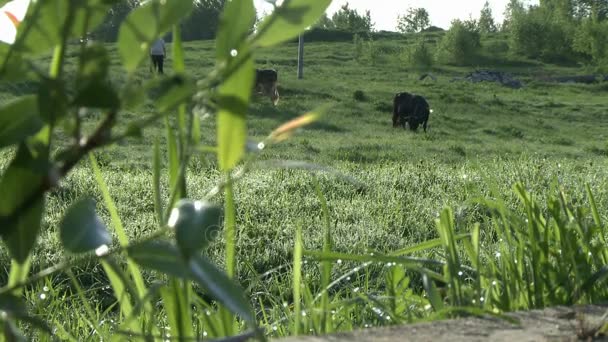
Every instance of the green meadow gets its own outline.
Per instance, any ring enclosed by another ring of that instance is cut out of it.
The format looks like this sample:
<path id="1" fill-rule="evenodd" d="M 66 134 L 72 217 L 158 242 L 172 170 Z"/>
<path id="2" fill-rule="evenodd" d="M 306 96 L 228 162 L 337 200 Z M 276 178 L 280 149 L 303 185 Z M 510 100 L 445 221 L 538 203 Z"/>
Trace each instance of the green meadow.
<path id="1" fill-rule="evenodd" d="M 304 79 L 297 80 L 297 43 L 288 43 L 256 53 L 255 66 L 278 70 L 280 101 L 276 107 L 266 97 L 254 96 L 247 117 L 249 139 L 253 147 L 283 123 L 318 108 L 326 108 L 319 120 L 296 131 L 290 139 L 248 152 L 249 170 L 235 182 L 237 276 L 269 337 L 287 336 L 296 332 L 321 333 L 443 317 L 439 299 L 451 283 L 429 287 L 421 273 L 385 256 L 416 246 L 408 256 L 450 263 L 458 258 L 473 269 L 495 269 L 475 286 L 475 272 L 464 270 L 461 294 L 441 297 L 455 306 L 473 307 L 495 313 L 558 304 L 597 302 L 605 293 L 604 272 L 597 277 L 597 283 L 587 284 L 588 296 L 545 296 L 552 289 L 538 290 L 544 300 L 516 301 L 514 293 L 524 292 L 523 287 L 510 291 L 512 302 L 498 300 L 508 289 L 494 293 L 495 303 L 477 305 L 492 295 L 489 284 L 499 278 L 507 282 L 509 251 L 525 251 L 525 238 L 506 246 L 497 212 L 513 215 L 512 229 L 551 217 L 558 199 L 582 227 L 597 227 L 605 242 L 608 206 L 608 84 L 547 83 L 540 80 L 545 76 L 588 74 L 584 66 L 546 64 L 496 51 L 505 38 L 499 35 L 483 38 L 484 54 L 473 66 L 459 67 L 439 64 L 425 71 L 407 67 L 402 50 L 415 38 L 407 35 L 377 39 L 358 52 L 353 42 L 305 42 Z M 98 337 L 115 334 L 120 314 L 106 276 L 97 260 L 91 257 L 71 269 L 73 273 L 59 272 L 27 288 L 26 293 L 32 312 L 48 322 L 63 327 L 55 332 L 59 338 Z M 145 129 L 140 137 L 94 152 L 128 236 L 135 240 L 153 232 L 158 224 L 155 217 L 152 181 L 153 143 L 160 141 L 163 166 L 166 162 L 166 131 L 162 120 L 157 125 Z M 88 159 L 84 159 L 48 197 L 42 232 L 31 261 L 33 273 L 72 257 L 63 251 L 56 227 L 68 206 L 86 194 L 95 197 L 102 220 L 112 222 Z M 391 127 L 393 94 L 404 91 L 424 95 L 432 109 L 427 133 Z M 187 167 L 188 197 L 223 203 L 223 195 L 210 196 L 221 177 L 214 154 L 201 150 Z M 441 213 L 451 207 L 454 234 L 479 234 L 478 266 L 463 248 L 453 255 L 437 244 L 425 248 L 423 243 L 439 239 L 448 220 Z M 184 57 L 188 74 L 202 80 L 215 66 L 215 41 L 184 42 Z M 223 333 L 212 329 L 216 313 L 214 303 L 202 293 L 194 311 L 200 313 L 193 318 L 198 337 L 220 337 Z M 525 85 L 518 90 L 495 83 L 456 80 L 477 68 L 506 71 Z M 548 251 L 544 276 L 579 285 L 600 269 L 591 267 L 588 274 L 561 279 L 558 271 L 571 272 Z M 200 112 L 201 134 L 204 145 L 215 146 L 215 114 Z M 305 251 L 319 251 L 331 245 L 331 287 L 323 288 L 324 263 Z M 34 90 L 30 84 L 1 84 L 0 103 Z M 122 123 L 136 120 L 155 111 L 150 103 L 118 114 Z M 224 243 L 221 233 L 205 252 L 219 265 L 224 265 Z M 112 57 L 111 81 L 119 86 L 125 80 L 115 47 L 107 45 Z M 301 267 L 301 316 L 294 299 L 293 272 Z M 599 237 L 590 238 L 590 253 L 607 253 Z M 294 248 L 300 228 L 304 258 L 294 261 Z M 84 128 L 93 127 L 100 114 L 85 113 Z M 152 77 L 146 65 L 136 72 L 142 83 Z M 521 184 L 536 206 L 524 201 L 514 184 Z M 162 178 L 162 201 L 169 200 L 168 179 Z M 10 260 L 6 248 L 0 249 L 0 260 L 7 270 Z M 0 160 L 3 172 L 13 152 L 4 150 Z M 164 279 L 147 270 L 143 276 L 151 283 Z M 324 322 L 318 311 L 330 309 L 331 323 Z M 58 147 L 71 138 L 58 130 Z M 550 245 L 547 227 L 538 245 Z M 74 72 L 76 61 L 71 59 L 65 72 Z M 172 58 L 168 59 L 165 73 L 172 74 Z M 73 274 L 82 288 L 80 295 L 74 287 Z M 167 320 L 159 310 L 157 317 L 160 326 Z M 418 78 L 429 71 L 437 80 Z M 440 273 L 440 265 L 421 263 Z M 1 272 L 2 284 L 6 283 L 9 272 Z M 92 310 L 80 309 L 85 298 Z M 584 237 L 562 233 L 562 239 Z M 441 34 L 429 34 L 428 39 L 437 41 Z M 324 292 L 330 296 L 321 307 Z M 523 271 L 520 283 L 528 281 Z"/>

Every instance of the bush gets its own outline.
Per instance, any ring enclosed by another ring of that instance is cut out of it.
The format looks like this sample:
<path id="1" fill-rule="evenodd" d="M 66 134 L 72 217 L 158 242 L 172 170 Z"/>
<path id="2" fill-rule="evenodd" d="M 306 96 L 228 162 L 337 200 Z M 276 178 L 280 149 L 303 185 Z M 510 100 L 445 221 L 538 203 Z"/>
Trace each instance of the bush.
<path id="1" fill-rule="evenodd" d="M 582 53 L 588 57 L 602 72 L 608 72 L 608 42 L 606 38 L 608 35 L 608 21 L 598 22 L 594 22 L 590 19 L 587 19 L 578 27 L 573 40 L 573 49 L 578 52 Z"/>
<path id="2" fill-rule="evenodd" d="M 489 41 L 484 44 L 484 50 L 494 55 L 501 54 L 506 54 L 509 50 L 509 46 L 507 42 L 500 40 L 492 40 L 494 41 Z"/>
<path id="3" fill-rule="evenodd" d="M 366 99 L 365 93 L 361 90 L 356 90 L 353 94 L 353 98 L 358 101 L 365 101 Z"/>
<path id="4" fill-rule="evenodd" d="M 466 25 L 463 21 L 458 20 L 454 20 L 446 34 L 440 42 L 437 52 L 437 58 L 444 62 L 459 65 L 468 65 L 473 64 L 479 54 L 481 46 L 480 39 L 480 33 L 470 25 Z"/>
<path id="5" fill-rule="evenodd" d="M 510 26 L 509 46 L 514 53 L 523 55 L 527 57 L 540 59 L 549 62 L 564 62 L 573 60 L 574 54 L 572 47 L 573 26 L 567 22 L 553 18 L 551 13 L 543 8 L 533 7 L 528 12 L 519 14 L 513 17 Z"/>
<path id="6" fill-rule="evenodd" d="M 407 65 L 411 67 L 417 68 L 428 69 L 432 67 L 434 63 L 434 57 L 426 42 L 423 40 L 418 40 L 417 42 L 411 45 L 404 49 L 402 56 L 402 58 Z"/>

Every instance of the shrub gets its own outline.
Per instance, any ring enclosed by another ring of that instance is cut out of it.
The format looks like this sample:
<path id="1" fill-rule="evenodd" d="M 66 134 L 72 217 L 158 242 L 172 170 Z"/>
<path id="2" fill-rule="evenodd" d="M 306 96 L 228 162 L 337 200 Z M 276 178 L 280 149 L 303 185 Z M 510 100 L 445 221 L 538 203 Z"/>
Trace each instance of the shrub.
<path id="1" fill-rule="evenodd" d="M 565 21 L 553 18 L 551 13 L 546 9 L 537 7 L 533 7 L 527 12 L 521 13 L 513 17 L 510 23 L 509 36 L 509 44 L 511 49 L 514 53 L 523 55 L 532 58 L 538 58 L 544 61 L 553 62 L 565 62 L 574 59 L 574 52 L 572 48 L 573 27 L 572 24 Z"/>
<path id="2" fill-rule="evenodd" d="M 479 33 L 472 25 L 468 25 L 464 22 L 459 20 L 453 20 L 450 28 L 440 42 L 437 52 L 437 58 L 443 62 L 459 65 L 468 65 L 473 64 L 479 54 L 481 46 L 480 37 Z"/>
<path id="3" fill-rule="evenodd" d="M 365 93 L 361 90 L 356 90 L 353 94 L 353 98 L 358 101 L 365 101 L 366 99 Z"/>
<path id="4" fill-rule="evenodd" d="M 573 47 L 575 51 L 585 54 L 601 71 L 608 72 L 608 42 L 606 37 L 608 37 L 608 21 L 596 22 L 590 19 L 585 19 L 576 30 L 573 41 Z"/>
<path id="5" fill-rule="evenodd" d="M 405 63 L 411 67 L 424 69 L 428 69 L 432 67 L 434 63 L 434 57 L 427 43 L 423 40 L 418 40 L 417 42 L 411 45 L 404 49 L 402 56 Z"/>

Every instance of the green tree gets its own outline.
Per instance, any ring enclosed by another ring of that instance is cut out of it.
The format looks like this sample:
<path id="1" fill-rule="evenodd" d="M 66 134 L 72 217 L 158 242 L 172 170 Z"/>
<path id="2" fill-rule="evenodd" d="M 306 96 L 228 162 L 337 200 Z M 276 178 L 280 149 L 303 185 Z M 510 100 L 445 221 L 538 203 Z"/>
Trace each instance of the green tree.
<path id="1" fill-rule="evenodd" d="M 397 31 L 404 33 L 408 33 L 419 32 L 429 27 L 430 23 L 429 14 L 427 10 L 423 8 L 414 8 L 410 7 L 405 15 L 398 15 Z"/>
<path id="2" fill-rule="evenodd" d="M 332 20 L 328 17 L 326 13 L 324 13 L 319 19 L 315 25 L 313 26 L 317 28 L 328 29 L 333 29 L 336 27 L 335 26 Z"/>
<path id="3" fill-rule="evenodd" d="M 219 18 L 226 1 L 227 0 L 200 0 L 196 2 L 191 15 L 184 20 L 181 25 L 183 40 L 192 40 L 209 39 L 214 38 L 217 32 L 219 24 Z"/>
<path id="4" fill-rule="evenodd" d="M 113 42 L 117 40 L 119 29 L 121 24 L 133 9 L 139 6 L 140 1 L 136 0 L 127 0 L 123 1 L 117 1 L 110 9 L 102 24 L 92 32 L 91 36 L 95 39 L 104 41 Z"/>
<path id="5" fill-rule="evenodd" d="M 510 0 L 505 9 L 504 13 L 504 18 L 503 23 L 501 26 L 502 31 L 509 31 L 511 27 L 514 20 L 525 13 L 525 8 L 521 0 Z"/>
<path id="6" fill-rule="evenodd" d="M 573 43 L 573 47 L 575 51 L 583 54 L 604 72 L 608 72 L 608 20 L 600 21 L 595 20 L 592 18 L 585 18 L 577 29 Z"/>
<path id="7" fill-rule="evenodd" d="M 335 28 L 351 32 L 372 32 L 374 29 L 374 25 L 371 19 L 371 15 L 369 10 L 366 11 L 365 15 L 361 15 L 354 9 L 349 8 L 349 4 L 347 1 L 337 12 L 333 14 L 332 19 L 333 24 Z"/>
<path id="8" fill-rule="evenodd" d="M 471 27 L 471 25 L 457 19 L 452 21 L 450 28 L 442 39 L 437 50 L 437 58 L 447 63 L 459 65 L 469 65 L 474 63 L 480 51 L 481 45 L 479 32 Z"/>
<path id="9" fill-rule="evenodd" d="M 488 1 L 486 1 L 481 11 L 477 24 L 481 34 L 495 33 L 497 30 L 496 24 L 495 24 L 491 9 Z"/>

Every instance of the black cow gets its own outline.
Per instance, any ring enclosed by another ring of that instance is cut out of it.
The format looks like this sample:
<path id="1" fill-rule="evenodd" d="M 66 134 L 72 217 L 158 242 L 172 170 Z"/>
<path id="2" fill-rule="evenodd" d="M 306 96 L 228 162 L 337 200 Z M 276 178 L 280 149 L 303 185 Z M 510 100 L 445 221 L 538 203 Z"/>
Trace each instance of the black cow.
<path id="1" fill-rule="evenodd" d="M 255 90 L 258 94 L 269 96 L 275 107 L 278 103 L 279 99 L 279 93 L 277 87 L 278 78 L 278 74 L 276 70 L 272 69 L 256 69 Z"/>
<path id="2" fill-rule="evenodd" d="M 429 105 L 423 96 L 402 92 L 396 94 L 393 101 L 393 115 L 392 119 L 393 123 L 393 127 L 398 127 L 400 124 L 405 130 L 406 123 L 408 123 L 411 130 L 416 131 L 419 125 L 423 125 L 424 132 L 426 132 L 428 119 L 431 111 Z"/>

